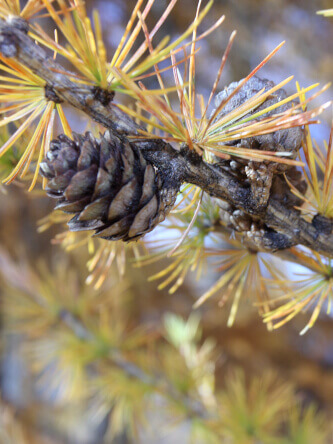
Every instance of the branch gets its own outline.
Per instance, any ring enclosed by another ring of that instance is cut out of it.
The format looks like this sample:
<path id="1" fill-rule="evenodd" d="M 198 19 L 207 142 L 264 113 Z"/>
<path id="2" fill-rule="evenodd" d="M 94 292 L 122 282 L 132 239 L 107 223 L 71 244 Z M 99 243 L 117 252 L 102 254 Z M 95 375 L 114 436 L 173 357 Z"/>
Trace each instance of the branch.
<path id="1" fill-rule="evenodd" d="M 299 211 L 285 207 L 277 200 L 271 197 L 266 208 L 259 208 L 250 188 L 237 181 L 233 176 L 213 165 L 207 164 L 196 154 L 187 150 L 176 150 L 170 145 L 160 140 L 153 140 L 145 141 L 132 139 L 142 151 L 145 158 L 166 174 L 170 181 L 176 180 L 195 184 L 211 196 L 228 201 L 232 205 L 264 223 L 268 229 L 266 233 L 267 245 L 272 251 L 287 248 L 293 245 L 301 244 L 325 255 L 333 256 L 333 230 L 322 229 L 323 224 L 316 223 L 316 217 L 311 224 L 304 220 Z M 76 86 L 75 75 L 66 70 L 47 55 L 43 48 L 37 45 L 27 34 L 27 25 L 22 19 L 16 18 L 6 21 L 0 19 L 0 51 L 6 57 L 12 57 L 29 68 L 40 77 L 44 79 L 48 97 L 52 97 L 51 91 L 61 100 L 82 111 L 98 123 L 115 132 L 121 137 L 138 135 L 138 125 L 117 107 L 114 102 L 105 102 L 94 86 Z"/>
<path id="2" fill-rule="evenodd" d="M 139 367 L 126 359 L 118 348 L 107 345 L 106 356 L 114 366 L 122 370 L 127 377 L 136 379 L 156 392 L 178 404 L 184 407 L 188 418 L 199 418 L 203 420 L 214 419 L 214 416 L 207 409 L 201 401 L 193 398 L 186 394 L 179 391 L 161 374 L 148 374 Z M 52 319 L 54 312 L 54 308 L 49 305 L 50 299 L 42 297 L 36 282 L 36 277 L 31 270 L 24 266 L 16 264 L 4 250 L 0 249 L 0 277 L 3 276 L 6 282 L 11 288 L 23 293 L 42 308 L 47 311 L 52 312 Z M 63 323 L 79 339 L 87 343 L 95 343 L 99 341 L 98 337 L 75 315 L 61 304 L 61 300 L 57 300 L 56 322 Z"/>
<path id="3" fill-rule="evenodd" d="M 157 392 L 166 397 L 183 406 L 188 414 L 188 418 L 195 417 L 207 420 L 212 418 L 207 410 L 202 403 L 179 392 L 162 377 L 158 375 L 152 376 L 146 373 L 134 364 L 126 360 L 116 348 L 110 348 L 108 352 L 108 357 L 115 366 L 119 368 L 129 377 L 134 378 L 153 389 Z M 84 341 L 91 341 L 95 339 L 92 333 L 83 325 L 79 319 L 74 316 L 71 312 L 65 309 L 59 311 L 58 318 L 69 327 L 72 332 L 80 339 Z"/>

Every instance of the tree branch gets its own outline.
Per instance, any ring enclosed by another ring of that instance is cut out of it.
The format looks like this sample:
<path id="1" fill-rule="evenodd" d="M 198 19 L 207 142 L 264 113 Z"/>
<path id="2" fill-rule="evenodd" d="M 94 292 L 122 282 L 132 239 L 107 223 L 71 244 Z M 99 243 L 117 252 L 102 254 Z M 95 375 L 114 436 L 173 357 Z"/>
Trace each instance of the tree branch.
<path id="1" fill-rule="evenodd" d="M 285 207 L 277 200 L 271 197 L 266 208 L 258 208 L 256 200 L 252 196 L 250 187 L 245 186 L 228 173 L 213 165 L 205 163 L 199 155 L 186 149 L 178 151 L 165 142 L 158 140 L 145 141 L 132 139 L 141 150 L 145 158 L 162 171 L 170 181 L 178 180 L 196 185 L 213 197 L 225 200 L 265 224 L 268 229 L 266 235 L 271 238 L 266 240 L 272 251 L 289 247 L 293 245 L 299 244 L 309 247 L 318 252 L 333 257 L 333 230 L 323 229 L 323 223 L 310 223 L 304 220 L 299 211 Z M 138 125 L 117 107 L 115 103 L 111 101 L 107 104 L 96 92 L 96 87 L 92 86 L 77 85 L 75 81 L 75 75 L 67 71 L 51 57 L 27 35 L 27 29 L 26 22 L 18 18 L 6 21 L 0 19 L 0 51 L 6 57 L 13 57 L 33 71 L 37 75 L 45 80 L 45 86 L 48 92 L 48 98 L 52 97 L 51 91 L 61 100 L 84 112 L 94 120 L 112 131 L 117 132 L 120 137 L 134 136 L 138 135 Z M 330 222 L 325 226 L 332 226 Z"/>
<path id="2" fill-rule="evenodd" d="M 155 391 L 177 403 L 181 404 L 185 409 L 189 418 L 194 417 L 205 419 L 213 419 L 210 414 L 201 402 L 179 392 L 170 384 L 166 381 L 165 377 L 157 375 L 152 376 L 146 373 L 137 366 L 124 358 L 118 349 L 114 348 L 109 348 L 108 352 L 108 356 L 113 364 L 124 372 L 128 377 L 137 379 L 138 380 L 147 386 L 151 387 Z M 65 309 L 59 311 L 58 317 L 75 335 L 75 336 L 84 341 L 92 341 L 96 340 L 92 333 L 83 325 L 79 319 L 74 316 L 71 312 Z"/>
<path id="3" fill-rule="evenodd" d="M 188 418 L 214 419 L 213 415 L 200 400 L 180 391 L 170 382 L 165 377 L 165 375 L 156 373 L 151 374 L 147 373 L 134 363 L 131 362 L 124 357 L 121 349 L 108 344 L 105 353 L 105 357 L 110 360 L 111 364 L 123 371 L 126 376 L 137 380 L 168 399 L 182 406 L 186 412 Z M 0 249 L 0 277 L 4 276 L 6 281 L 11 288 L 23 293 L 43 309 L 55 315 L 54 307 L 49 304 L 50 300 L 41 296 L 39 288 L 36 284 L 35 276 L 32 271 L 21 264 L 16 264 L 4 250 Z M 65 307 L 59 300 L 57 303 L 56 321 L 63 324 L 79 339 L 87 343 L 95 343 L 100 341 L 92 329 L 87 328 L 80 318 Z"/>

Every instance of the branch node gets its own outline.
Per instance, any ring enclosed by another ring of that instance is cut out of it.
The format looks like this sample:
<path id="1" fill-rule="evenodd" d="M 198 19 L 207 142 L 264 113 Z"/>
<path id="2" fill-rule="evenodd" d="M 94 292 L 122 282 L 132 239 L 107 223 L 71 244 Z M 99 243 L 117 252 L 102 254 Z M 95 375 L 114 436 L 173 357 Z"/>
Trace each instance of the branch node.
<path id="1" fill-rule="evenodd" d="M 318 214 L 316 215 L 315 215 L 312 221 L 312 224 L 318 231 L 323 233 L 329 235 L 333 233 L 333 219 L 327 218 L 319 214 Z"/>
<path id="2" fill-rule="evenodd" d="M 10 27 L 13 28 L 13 27 L 18 30 L 25 33 L 26 35 L 29 31 L 29 25 L 28 21 L 27 21 L 21 17 L 13 16 L 7 18 L 7 22 Z"/>
<path id="3" fill-rule="evenodd" d="M 18 49 L 15 40 L 14 36 L 10 34 L 5 31 L 3 31 L 0 35 L 0 51 L 4 57 L 9 58 L 15 57 L 17 54 Z"/>
<path id="4" fill-rule="evenodd" d="M 114 98 L 115 94 L 115 92 L 114 91 L 110 91 L 97 86 L 93 89 L 93 95 L 95 100 L 99 101 L 103 106 L 108 106 L 110 102 L 112 102 Z"/>
<path id="5" fill-rule="evenodd" d="M 63 103 L 63 102 L 56 93 L 53 87 L 47 84 L 44 86 L 45 98 L 49 101 L 51 101 L 58 104 Z"/>

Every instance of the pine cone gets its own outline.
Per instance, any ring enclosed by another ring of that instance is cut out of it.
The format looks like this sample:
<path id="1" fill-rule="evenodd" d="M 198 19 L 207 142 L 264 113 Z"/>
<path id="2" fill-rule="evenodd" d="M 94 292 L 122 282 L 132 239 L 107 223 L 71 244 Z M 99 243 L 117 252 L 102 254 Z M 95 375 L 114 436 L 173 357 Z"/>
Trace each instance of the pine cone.
<path id="1" fill-rule="evenodd" d="M 95 230 L 95 236 L 110 240 L 132 241 L 150 231 L 159 223 L 163 221 L 175 202 L 178 190 L 176 186 L 171 187 L 164 183 L 161 173 L 157 172 L 151 164 L 147 163 L 136 146 L 127 141 L 123 141 L 108 131 L 99 139 L 94 138 L 90 132 L 83 135 L 74 134 L 74 141 L 63 134 L 51 143 L 45 160 L 41 165 L 41 174 L 49 180 L 46 190 L 48 195 L 60 199 L 55 209 L 60 209 L 65 212 L 76 214 L 68 224 L 71 231 L 88 230 Z"/>
<path id="2" fill-rule="evenodd" d="M 293 153 L 292 158 L 295 158 L 297 153 L 301 146 L 303 131 L 301 127 L 294 127 L 273 132 L 269 134 L 256 136 L 234 141 L 229 143 L 231 145 L 239 145 L 239 146 L 270 151 L 287 151 Z M 220 118 L 233 111 L 256 94 L 263 89 L 267 90 L 275 86 L 274 82 L 266 79 L 261 79 L 253 75 L 243 86 L 229 101 L 224 107 L 218 115 L 216 119 Z M 270 96 L 259 106 L 254 110 L 242 117 L 247 117 L 254 113 L 264 109 L 276 103 L 281 101 L 287 97 L 287 92 L 283 89 L 278 89 L 274 94 Z M 240 82 L 233 82 L 216 96 L 215 101 L 216 108 L 233 93 Z M 264 114 L 262 118 L 271 116 L 276 113 L 280 113 L 290 109 L 295 102 L 290 102 L 284 104 L 273 110 Z M 283 164 L 279 164 L 280 169 L 284 170 L 286 169 Z M 237 161 L 242 162 L 238 158 Z"/>

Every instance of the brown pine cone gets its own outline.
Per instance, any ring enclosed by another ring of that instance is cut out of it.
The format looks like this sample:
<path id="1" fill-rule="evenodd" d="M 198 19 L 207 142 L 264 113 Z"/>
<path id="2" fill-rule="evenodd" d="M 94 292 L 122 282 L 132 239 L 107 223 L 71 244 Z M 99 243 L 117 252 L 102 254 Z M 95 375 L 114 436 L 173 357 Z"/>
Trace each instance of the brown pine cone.
<path id="1" fill-rule="evenodd" d="M 293 153 L 292 158 L 295 158 L 298 150 L 300 149 L 303 135 L 303 131 L 301 127 L 285 129 L 268 134 L 256 136 L 230 142 L 230 145 L 238 145 L 259 150 L 278 151 L 285 151 Z M 224 107 L 218 115 L 217 119 L 222 117 L 233 111 L 263 89 L 268 90 L 275 86 L 274 82 L 266 79 L 262 79 L 256 76 L 252 76 L 243 86 L 229 101 Z M 278 89 L 274 94 L 270 96 L 259 106 L 254 110 L 242 117 L 247 117 L 276 103 L 281 101 L 287 97 L 287 92 L 283 89 Z M 216 108 L 233 93 L 238 86 L 240 82 L 233 82 L 216 96 L 215 101 Z M 268 112 L 261 117 L 263 118 L 271 116 L 276 113 L 280 113 L 290 109 L 295 102 L 291 102 L 281 105 L 276 109 Z M 283 164 L 277 164 L 282 170 L 286 169 Z"/>
<path id="2" fill-rule="evenodd" d="M 122 140 L 108 131 L 98 139 L 94 138 L 90 132 L 83 135 L 74 134 L 74 141 L 63 134 L 51 142 L 45 161 L 41 165 L 41 174 L 49 180 L 46 190 L 48 195 L 60 199 L 55 209 L 60 209 L 65 212 L 76 214 L 68 224 L 71 231 L 88 230 L 95 230 L 95 236 L 110 240 L 132 241 L 142 236 L 153 229 L 157 224 L 163 221 L 174 204 L 179 187 L 175 185 L 171 187 L 166 185 L 161 174 L 154 169 L 153 165 L 147 163 L 135 145 Z"/>

